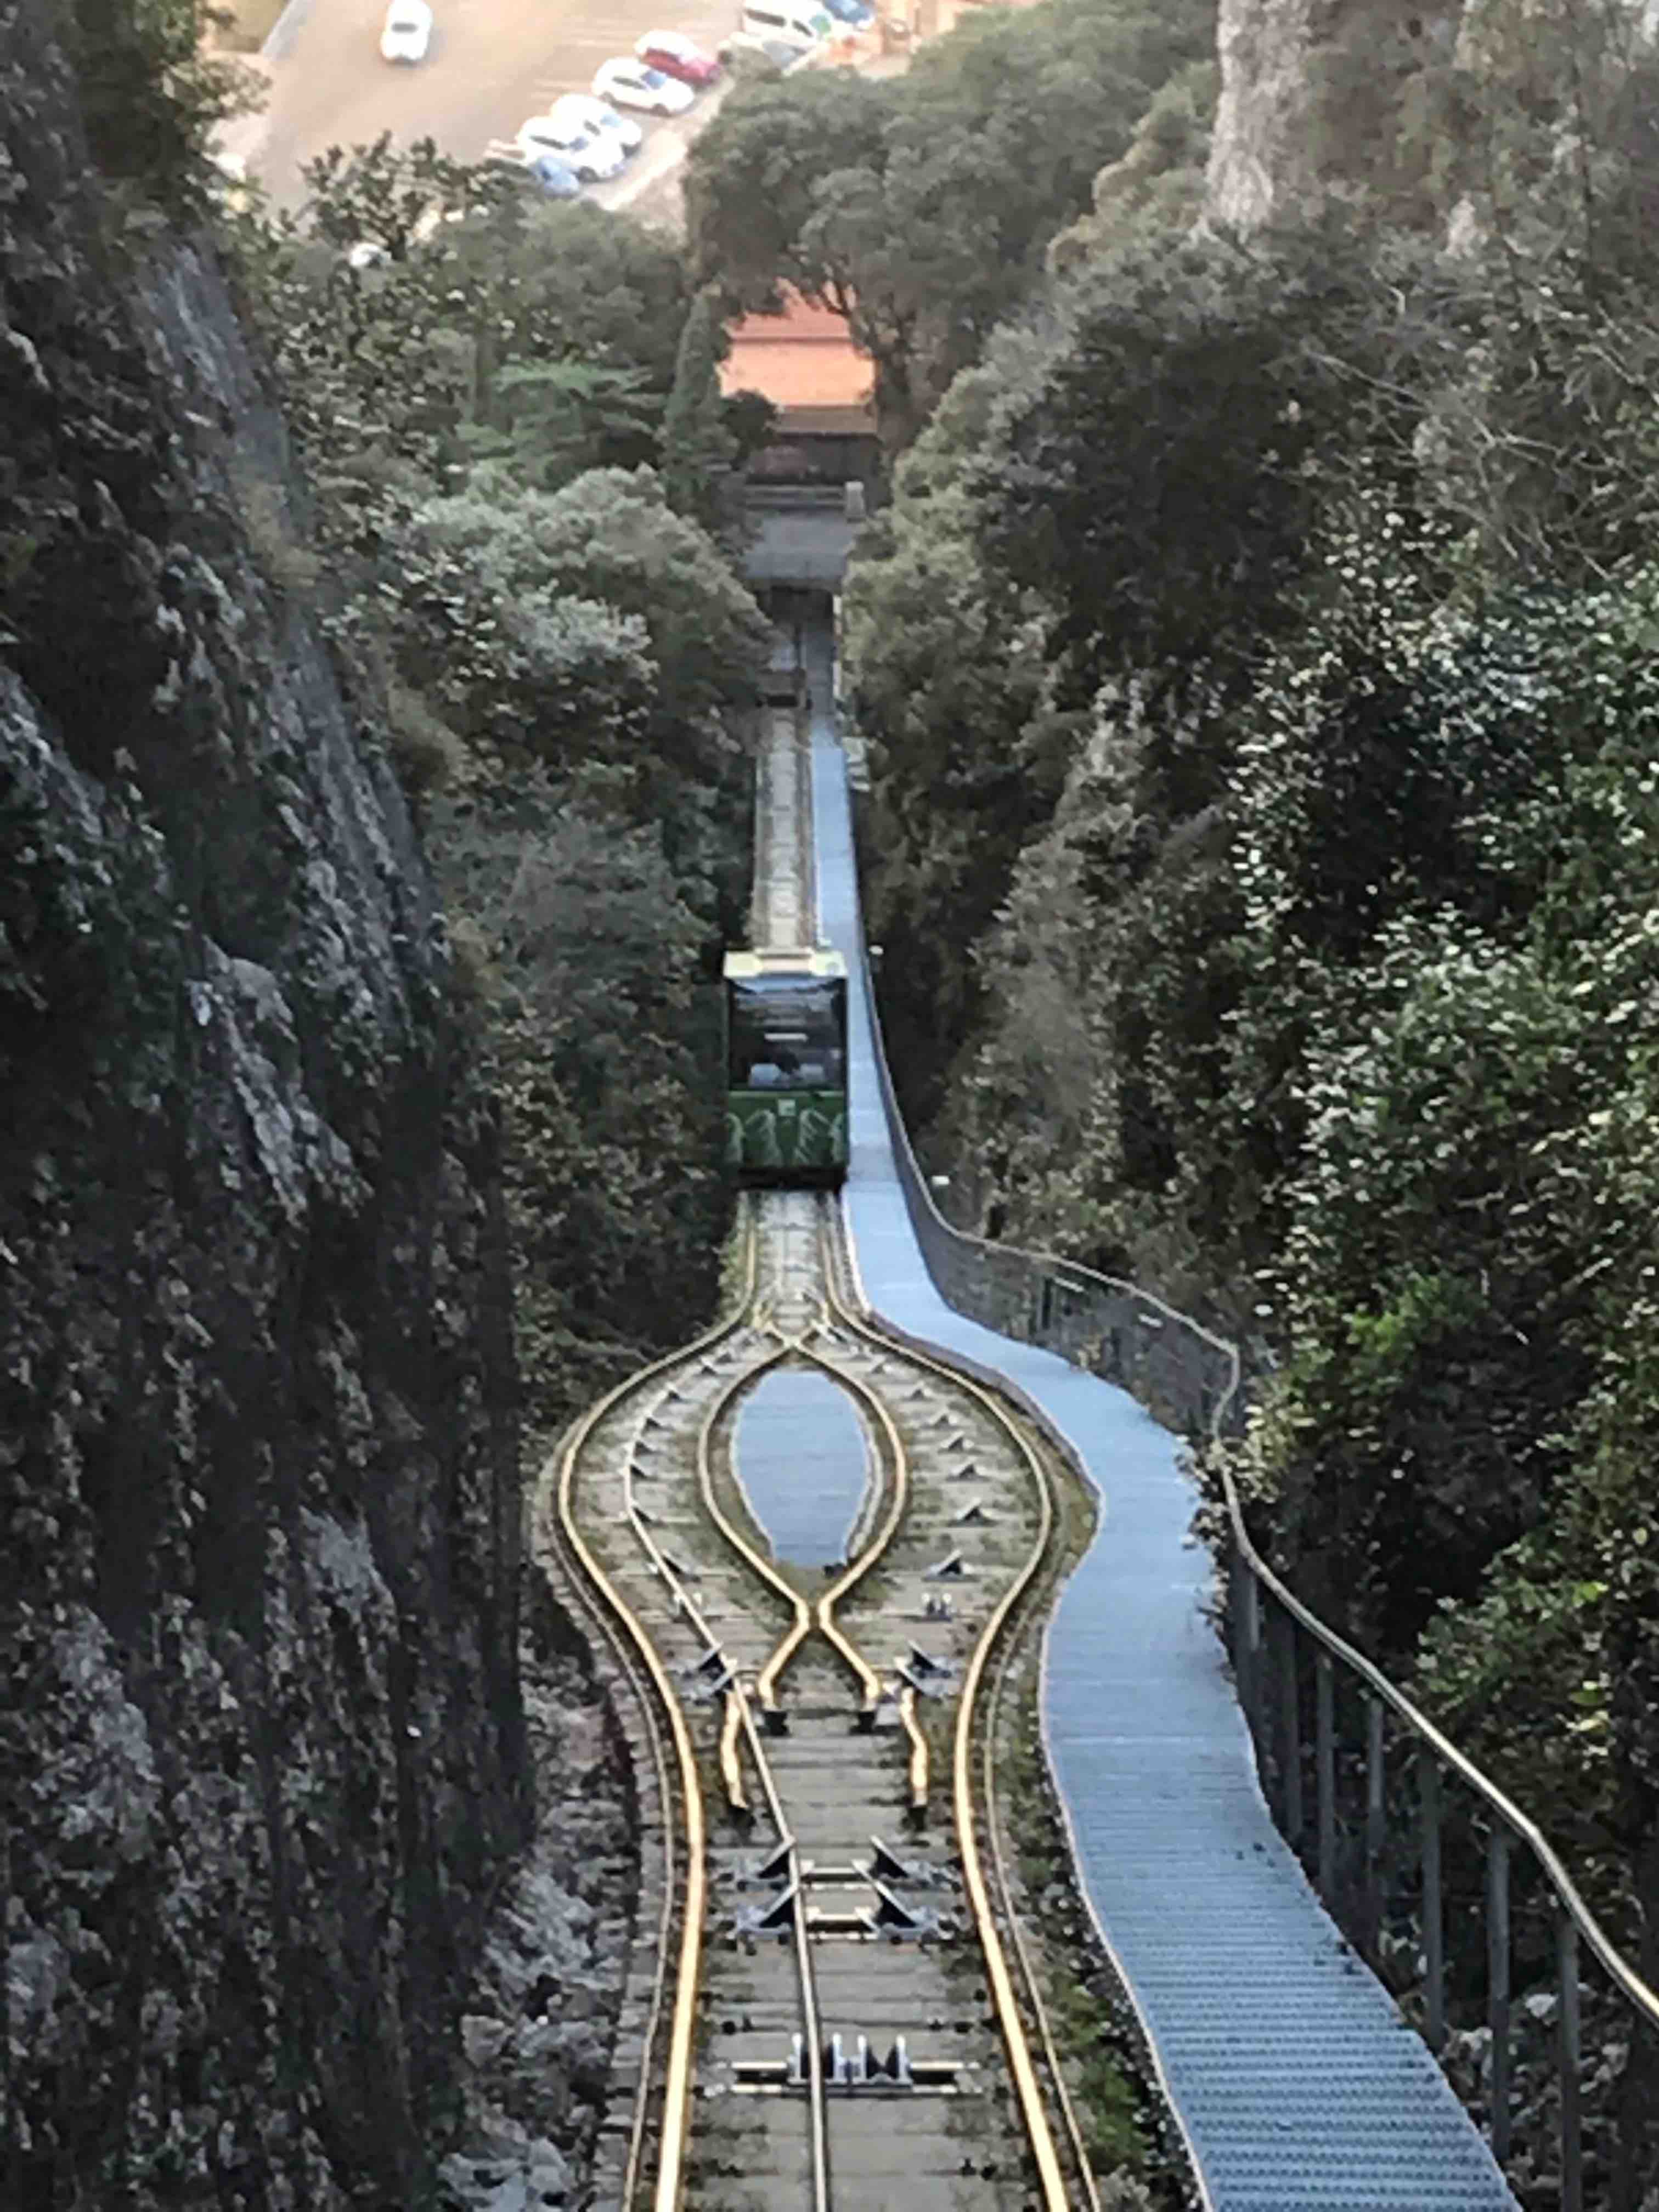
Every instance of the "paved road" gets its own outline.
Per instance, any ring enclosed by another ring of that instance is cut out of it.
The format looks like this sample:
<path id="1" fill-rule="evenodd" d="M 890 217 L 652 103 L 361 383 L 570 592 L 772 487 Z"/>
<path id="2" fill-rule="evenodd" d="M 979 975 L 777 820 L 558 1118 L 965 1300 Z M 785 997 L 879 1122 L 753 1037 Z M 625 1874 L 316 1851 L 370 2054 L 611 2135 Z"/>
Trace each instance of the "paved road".
<path id="1" fill-rule="evenodd" d="M 416 68 L 384 64 L 377 48 L 386 0 L 301 0 L 280 27 L 270 60 L 271 96 L 264 117 L 243 127 L 235 142 L 277 204 L 296 207 L 303 198 L 300 166 L 331 145 L 369 143 L 385 130 L 403 144 L 428 135 L 455 158 L 475 161 L 514 138 L 521 124 L 564 91 L 587 88 L 600 62 L 629 51 L 641 32 L 658 27 L 684 29 L 711 48 L 737 27 L 739 0 L 623 0 L 607 8 L 586 0 L 434 0 L 436 24 L 428 60 Z M 605 205 L 631 205 L 650 195 L 678 162 L 687 140 L 706 120 L 718 96 L 704 94 L 686 117 L 669 122 L 640 117 L 647 141 L 623 175 L 589 193 Z"/>

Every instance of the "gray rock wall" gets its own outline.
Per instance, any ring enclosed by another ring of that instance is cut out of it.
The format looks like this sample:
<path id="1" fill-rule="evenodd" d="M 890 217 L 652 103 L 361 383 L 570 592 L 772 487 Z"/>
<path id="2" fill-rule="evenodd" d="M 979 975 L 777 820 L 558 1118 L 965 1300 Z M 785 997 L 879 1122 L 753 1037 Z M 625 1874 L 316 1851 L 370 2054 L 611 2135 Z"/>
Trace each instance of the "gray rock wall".
<path id="1" fill-rule="evenodd" d="M 1219 0 L 1217 38 L 1221 80 L 1207 177 L 1207 215 L 1212 222 L 1243 234 L 1261 228 L 1289 200 L 1306 198 L 1312 184 L 1309 138 L 1309 88 L 1306 67 L 1317 0 Z"/>
<path id="2" fill-rule="evenodd" d="M 124 223 L 88 182 L 71 82 L 46 33 L 44 0 L 0 7 L 0 1972 L 8 1998 L 0 2116 L 0 2203 L 27 2212 L 64 2207 L 409 2207 L 421 2203 L 456 2092 L 459 2008 L 488 1905 L 527 1821 L 515 1649 L 517 1496 L 511 1340 L 494 1118 L 451 1009 L 444 927 L 393 776 L 343 699 L 310 598 L 283 435 L 210 260 Z"/>
<path id="3" fill-rule="evenodd" d="M 1571 104 L 1579 96 L 1615 131 L 1621 72 L 1656 37 L 1659 0 L 1618 0 L 1594 11 L 1558 0 L 1541 9 L 1525 0 L 1219 0 L 1217 32 L 1221 85 L 1207 175 L 1206 216 L 1212 224 L 1246 235 L 1271 223 L 1306 219 L 1329 193 L 1358 201 L 1385 219 L 1464 243 L 1483 228 L 1481 202 L 1490 184 L 1476 122 L 1484 106 L 1502 137 L 1533 124 L 1557 131 L 1563 160 L 1576 140 Z M 1547 120 L 1555 100 L 1564 103 L 1553 125 Z"/>
<path id="4" fill-rule="evenodd" d="M 1219 0 L 1217 33 L 1221 84 L 1207 174 L 1206 218 L 1243 236 L 1273 223 L 1306 219 L 1328 191 L 1363 190 L 1390 199 L 1401 192 L 1400 133 L 1410 130 L 1410 104 L 1425 70 L 1449 57 L 1464 12 L 1464 0 Z"/>

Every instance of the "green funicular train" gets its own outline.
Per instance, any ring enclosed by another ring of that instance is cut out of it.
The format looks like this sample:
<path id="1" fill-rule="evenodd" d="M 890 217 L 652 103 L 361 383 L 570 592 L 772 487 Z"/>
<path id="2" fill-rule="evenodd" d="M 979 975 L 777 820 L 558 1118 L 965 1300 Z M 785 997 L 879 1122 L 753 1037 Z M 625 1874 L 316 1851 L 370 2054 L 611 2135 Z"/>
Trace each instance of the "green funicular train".
<path id="1" fill-rule="evenodd" d="M 847 1068 L 847 974 L 842 955 L 826 949 L 785 948 L 730 952 L 725 961 L 727 1064 L 726 1158 L 729 1169 L 747 1184 L 839 1186 L 846 1177 L 848 1153 Z"/>

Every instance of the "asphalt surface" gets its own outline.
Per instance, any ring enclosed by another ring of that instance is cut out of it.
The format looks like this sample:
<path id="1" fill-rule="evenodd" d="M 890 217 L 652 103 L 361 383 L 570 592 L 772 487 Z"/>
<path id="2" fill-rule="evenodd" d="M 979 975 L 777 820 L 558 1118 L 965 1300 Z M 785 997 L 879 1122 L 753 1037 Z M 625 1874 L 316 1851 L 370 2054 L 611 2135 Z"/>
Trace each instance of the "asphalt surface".
<path id="1" fill-rule="evenodd" d="M 430 136 L 445 153 L 468 162 L 509 149 L 521 125 L 566 91 L 587 91 L 600 63 L 630 52 L 635 38 L 649 29 L 686 31 L 710 52 L 738 27 L 738 0 L 629 1 L 604 8 L 573 0 L 434 0 L 434 27 L 428 58 L 417 66 L 384 63 L 378 50 L 386 0 L 295 0 L 266 49 L 271 96 L 263 116 L 240 127 L 235 143 L 277 205 L 297 207 L 304 198 L 301 166 L 328 148 L 371 143 L 384 131 L 402 145 Z M 660 214 L 663 185 L 720 100 L 718 86 L 680 118 L 658 118 L 631 112 L 646 133 L 643 146 L 619 176 L 586 191 L 600 205 L 635 207 L 649 198 Z"/>

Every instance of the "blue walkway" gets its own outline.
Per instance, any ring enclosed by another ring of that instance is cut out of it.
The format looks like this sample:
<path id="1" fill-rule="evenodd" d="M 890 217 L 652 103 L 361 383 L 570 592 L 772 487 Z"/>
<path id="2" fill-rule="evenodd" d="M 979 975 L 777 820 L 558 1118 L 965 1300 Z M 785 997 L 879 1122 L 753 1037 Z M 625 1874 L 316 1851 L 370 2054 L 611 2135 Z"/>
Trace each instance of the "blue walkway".
<path id="1" fill-rule="evenodd" d="M 1176 1443 L 1122 1392 L 1042 1351 L 999 1336 L 948 1309 L 933 1286 L 911 1230 L 881 1106 L 859 956 L 859 921 L 843 758 L 823 716 L 827 672 L 814 667 L 814 790 L 823 932 L 848 957 L 851 981 L 852 1163 L 847 1200 L 859 1267 L 870 1304 L 902 1328 L 1006 1375 L 1041 1404 L 1079 1451 L 1103 1496 L 1098 1536 L 1065 1591 L 1050 1634 L 1045 1718 L 1091 1905 L 1137 2002 L 1216 2212 L 1516 2212 L 1514 2198 L 1426 2048 L 1341 1940 L 1267 1813 L 1218 1641 L 1201 1614 L 1210 1563 L 1187 1539 L 1194 1497 L 1176 1465 Z"/>

